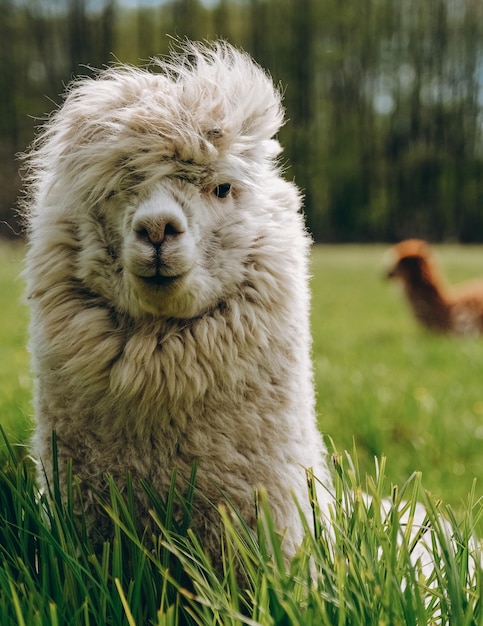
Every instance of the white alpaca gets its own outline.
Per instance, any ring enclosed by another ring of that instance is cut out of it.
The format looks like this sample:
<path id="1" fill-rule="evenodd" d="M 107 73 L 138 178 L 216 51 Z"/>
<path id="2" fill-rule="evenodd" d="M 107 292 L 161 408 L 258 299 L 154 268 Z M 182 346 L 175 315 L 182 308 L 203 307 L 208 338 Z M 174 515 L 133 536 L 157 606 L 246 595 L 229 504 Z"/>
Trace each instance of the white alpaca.
<path id="1" fill-rule="evenodd" d="M 72 84 L 64 103 L 45 126 L 28 157 L 30 198 L 25 207 L 30 241 L 25 274 L 31 310 L 31 348 L 36 378 L 34 452 L 52 476 L 51 433 L 56 430 L 62 472 L 66 461 L 72 459 L 74 473 L 100 493 L 105 493 L 105 471 L 121 485 L 128 474 L 151 481 L 161 494 L 167 492 L 172 470 L 177 467 L 181 490 L 195 460 L 199 463 L 193 527 L 215 560 L 219 557 L 219 522 L 215 506 L 229 498 L 249 523 L 254 523 L 254 488 L 266 487 L 278 529 L 286 532 L 285 545 L 289 555 L 303 534 L 292 493 L 310 519 L 305 470 L 308 466 L 329 490 L 331 485 L 325 448 L 316 427 L 310 348 L 307 264 L 309 241 L 300 212 L 300 196 L 294 185 L 282 179 L 276 158 L 281 148 L 273 138 L 284 120 L 279 95 L 268 76 L 246 55 L 221 42 L 212 46 L 188 44 L 182 53 L 157 62 L 156 72 L 120 66 L 100 73 L 96 79 L 82 79 Z M 85 505 L 93 527 L 104 533 L 104 522 L 90 490 L 85 487 Z M 141 521 L 148 517 L 141 494 L 136 503 Z M 329 500 L 328 492 L 320 490 L 321 504 Z"/>

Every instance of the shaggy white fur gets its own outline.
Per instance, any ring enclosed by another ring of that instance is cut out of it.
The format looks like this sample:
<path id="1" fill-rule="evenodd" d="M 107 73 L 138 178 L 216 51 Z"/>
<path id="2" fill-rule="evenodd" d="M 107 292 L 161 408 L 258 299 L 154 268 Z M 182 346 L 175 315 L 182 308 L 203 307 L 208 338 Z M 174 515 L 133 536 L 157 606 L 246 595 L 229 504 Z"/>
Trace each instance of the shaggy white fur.
<path id="1" fill-rule="evenodd" d="M 149 479 L 162 494 L 167 492 L 172 470 L 177 467 L 181 490 L 195 460 L 198 464 L 197 487 L 193 526 L 215 559 L 219 552 L 219 522 L 215 506 L 227 497 L 250 523 L 254 524 L 254 489 L 266 487 L 277 526 L 286 533 L 285 546 L 289 555 L 303 532 L 292 493 L 311 519 L 304 468 L 311 467 L 324 486 L 332 487 L 324 446 L 316 425 L 310 351 L 307 262 L 309 243 L 300 211 L 300 196 L 294 185 L 282 179 L 276 158 L 281 148 L 273 138 L 284 120 L 280 97 L 271 80 L 248 56 L 223 43 L 206 46 L 189 44 L 178 54 L 156 62 L 155 72 L 120 66 L 72 83 L 64 103 L 42 130 L 28 158 L 30 195 L 25 207 L 30 241 L 25 274 L 31 310 L 31 348 L 36 376 L 34 452 L 52 476 L 52 430 L 56 431 L 61 464 L 72 458 L 74 472 L 101 494 L 106 490 L 105 471 L 122 484 L 128 471 L 137 479 Z M 86 506 L 94 527 L 104 533 L 104 523 L 90 490 L 86 488 Z M 141 494 L 136 504 L 141 521 L 147 516 Z M 321 505 L 330 500 L 327 491 L 320 489 Z"/>

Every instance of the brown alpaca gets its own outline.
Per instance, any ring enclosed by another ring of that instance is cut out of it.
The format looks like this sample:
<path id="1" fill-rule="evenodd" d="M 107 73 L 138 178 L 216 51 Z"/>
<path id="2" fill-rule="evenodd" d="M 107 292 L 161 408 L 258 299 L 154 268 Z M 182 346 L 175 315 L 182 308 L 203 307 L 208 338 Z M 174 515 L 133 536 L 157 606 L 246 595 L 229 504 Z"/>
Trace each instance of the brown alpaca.
<path id="1" fill-rule="evenodd" d="M 391 267 L 387 273 L 387 277 L 400 280 L 413 312 L 419 322 L 426 328 L 434 332 L 464 335 L 475 335 L 483 332 L 483 280 L 476 280 L 453 287 L 446 287 L 431 256 L 428 244 L 424 241 L 416 239 L 408 239 L 394 246 L 390 251 L 393 259 Z"/>

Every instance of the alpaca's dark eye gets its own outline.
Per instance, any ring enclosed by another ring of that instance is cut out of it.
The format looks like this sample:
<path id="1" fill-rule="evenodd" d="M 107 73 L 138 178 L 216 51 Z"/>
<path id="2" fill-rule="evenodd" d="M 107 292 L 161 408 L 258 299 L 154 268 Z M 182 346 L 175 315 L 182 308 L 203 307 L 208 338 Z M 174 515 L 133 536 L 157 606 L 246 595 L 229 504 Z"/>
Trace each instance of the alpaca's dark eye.
<path id="1" fill-rule="evenodd" d="M 231 188 L 231 184 L 229 183 L 224 183 L 215 187 L 213 191 L 216 197 L 221 198 L 225 198 L 230 194 Z"/>

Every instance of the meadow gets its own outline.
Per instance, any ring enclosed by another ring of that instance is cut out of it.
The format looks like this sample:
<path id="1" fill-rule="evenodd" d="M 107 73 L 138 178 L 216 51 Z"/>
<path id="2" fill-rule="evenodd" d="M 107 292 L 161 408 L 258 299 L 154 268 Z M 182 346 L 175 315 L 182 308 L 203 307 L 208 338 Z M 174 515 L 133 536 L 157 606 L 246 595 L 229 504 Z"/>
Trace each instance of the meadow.
<path id="1" fill-rule="evenodd" d="M 384 279 L 384 254 L 387 246 L 347 246 L 314 246 L 311 269 L 313 299 L 312 310 L 313 354 L 320 430 L 332 441 L 339 452 L 356 449 L 362 473 L 373 470 L 375 457 L 387 455 L 387 476 L 397 484 L 404 480 L 414 471 L 422 471 L 424 486 L 435 495 L 456 507 L 464 501 L 474 479 L 478 479 L 477 489 L 483 489 L 483 340 L 433 336 L 418 327 L 396 285 Z M 2 298 L 0 333 L 0 421 L 13 443 L 25 443 L 30 429 L 32 384 L 27 349 L 28 310 L 23 300 L 23 283 L 21 277 L 23 247 L 5 243 L 0 249 L 0 291 Z M 437 259 L 449 283 L 483 275 L 483 248 L 447 245 L 436 247 Z"/>
<path id="2" fill-rule="evenodd" d="M 483 339 L 434 336 L 420 328 L 412 317 L 400 290 L 384 277 L 384 256 L 387 246 L 319 246 L 314 249 L 312 267 L 314 360 L 320 430 L 332 438 L 338 451 L 352 450 L 355 443 L 362 472 L 371 471 L 376 456 L 387 455 L 387 475 L 398 485 L 416 470 L 422 472 L 424 487 L 457 508 L 465 499 L 476 477 L 479 494 L 483 492 Z M 452 283 L 483 276 L 483 248 L 446 245 L 435 247 L 435 256 L 447 281 Z"/>
<path id="3" fill-rule="evenodd" d="M 430 336 L 417 326 L 397 288 L 383 279 L 383 246 L 315 246 L 312 261 L 314 363 L 319 422 L 333 456 L 337 494 L 329 530 L 321 523 L 314 503 L 315 534 L 309 531 L 300 552 L 289 566 L 282 560 L 280 543 L 262 493 L 259 498 L 259 526 L 254 534 L 238 519 L 225 515 L 225 568 L 221 574 L 212 569 L 186 523 L 174 526 L 170 514 L 174 492 L 162 499 L 145 485 L 160 536 L 138 537 L 134 526 L 128 493 L 122 496 L 113 484 L 106 510 L 115 523 L 115 535 L 99 555 L 90 544 L 82 521 L 73 512 L 72 500 L 61 502 L 56 484 L 51 486 L 51 500 L 37 494 L 29 462 L 23 463 L 30 426 L 31 381 L 26 345 L 28 314 L 22 299 L 21 263 L 23 247 L 7 244 L 0 247 L 0 287 L 2 294 L 0 334 L 0 423 L 12 446 L 3 445 L 4 460 L 0 473 L 0 624 L 89 624 L 228 625 L 251 624 L 315 626 L 385 624 L 483 624 L 480 596 L 483 584 L 480 567 L 473 575 L 468 567 L 469 537 L 475 528 L 481 537 L 483 511 L 480 499 L 483 466 L 479 461 L 483 438 L 483 391 L 479 380 L 483 371 L 483 340 Z M 401 524 L 399 510 L 407 500 L 410 520 L 418 499 L 425 502 L 436 539 L 427 541 L 437 555 L 437 566 L 428 575 L 410 557 L 413 547 L 411 527 Z M 483 275 L 483 253 L 478 247 L 439 246 L 436 253 L 450 282 Z M 441 527 L 437 510 L 442 511 L 451 527 L 452 542 Z M 361 498 L 361 488 L 373 495 L 373 506 Z M 386 497 L 386 503 L 387 515 L 381 514 L 380 502 Z M 236 571 L 245 573 L 242 590 Z"/>
<path id="4" fill-rule="evenodd" d="M 0 246 L 0 292 L 1 296 L 0 321 L 0 423 L 7 433 L 12 443 L 21 444 L 26 442 L 30 429 L 32 383 L 27 345 L 28 310 L 23 297 L 24 284 L 21 277 L 23 254 L 24 250 L 22 245 L 3 241 Z"/>

